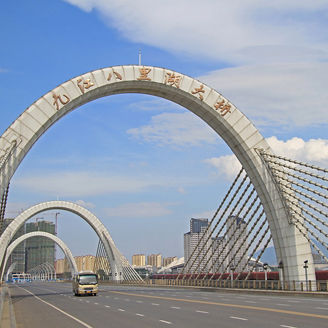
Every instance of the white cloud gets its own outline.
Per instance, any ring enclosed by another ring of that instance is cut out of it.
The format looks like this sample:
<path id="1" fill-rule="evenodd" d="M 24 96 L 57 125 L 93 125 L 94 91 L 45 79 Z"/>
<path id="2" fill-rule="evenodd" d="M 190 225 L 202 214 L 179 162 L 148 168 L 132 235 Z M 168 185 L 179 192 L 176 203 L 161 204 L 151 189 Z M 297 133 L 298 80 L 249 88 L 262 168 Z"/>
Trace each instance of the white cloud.
<path id="1" fill-rule="evenodd" d="M 314 163 L 322 167 L 327 167 L 328 163 L 328 139 L 311 139 L 307 141 L 296 137 L 286 141 L 279 140 L 274 136 L 267 139 L 275 154 L 300 161 Z M 238 173 L 241 167 L 241 166 L 235 155 L 226 155 L 221 157 L 206 159 L 205 162 L 217 169 L 219 175 L 231 181 Z"/>
<path id="2" fill-rule="evenodd" d="M 325 32 L 327 27 L 326 16 L 328 5 L 324 0 L 311 1 L 311 4 L 306 0 L 264 2 L 260 0 L 248 1 L 243 0 L 229 1 L 220 1 L 204 0 L 200 3 L 195 0 L 163 1 L 135 0 L 65 0 L 88 12 L 95 8 L 101 15 L 105 23 L 116 28 L 127 38 L 135 42 L 140 42 L 175 52 L 180 52 L 204 56 L 231 62 L 241 61 L 256 62 L 266 56 L 280 59 L 295 52 L 295 47 L 300 50 L 297 54 L 299 59 L 320 58 L 327 56 L 326 49 L 323 45 L 326 36 Z"/>
<path id="3" fill-rule="evenodd" d="M 215 157 L 207 159 L 204 162 L 216 168 L 219 174 L 219 175 L 224 177 L 228 180 L 231 180 L 237 175 L 241 168 L 241 165 L 235 155 L 224 155 L 226 156 Z"/>
<path id="4" fill-rule="evenodd" d="M 301 161 L 313 163 L 317 163 L 323 167 L 327 167 L 328 163 L 328 139 L 311 139 L 305 142 L 303 139 L 295 137 L 289 140 L 285 141 L 279 140 L 274 136 L 267 139 L 268 143 L 276 154 L 289 158 L 294 159 Z"/>
<path id="5" fill-rule="evenodd" d="M 198 185 L 202 181 L 200 177 L 167 176 L 163 174 L 158 175 L 148 172 L 135 176 L 133 171 L 128 175 L 110 175 L 108 172 L 80 171 L 69 172 L 65 171 L 60 171 L 51 174 L 39 171 L 35 174 L 29 173 L 27 176 L 15 177 L 12 183 L 18 190 L 38 193 L 54 198 L 59 197 L 59 199 L 68 198 L 74 198 L 117 193 L 138 193 L 148 191 L 154 188 L 170 188 L 181 191 L 181 188 L 192 185 Z M 78 203 L 88 208 L 93 208 L 93 204 L 78 199 Z"/>
<path id="6" fill-rule="evenodd" d="M 328 2 L 324 0 L 313 0 L 268 1 L 256 0 L 252 1 L 238 0 L 228 2 L 221 0 L 204 0 L 200 3 L 195 0 L 164 1 L 148 0 L 65 0 L 88 12 L 95 10 L 99 12 L 105 23 L 115 28 L 129 40 L 161 48 L 176 54 L 188 55 L 199 60 L 209 57 L 220 62 L 229 63 L 233 68 L 213 72 L 203 78 L 208 84 L 216 88 L 232 101 L 238 108 L 261 124 L 280 125 L 286 122 L 301 126 L 315 124 L 327 124 L 328 118 L 326 85 L 328 85 L 328 49 L 327 44 L 328 16 Z"/>
<path id="7" fill-rule="evenodd" d="M 47 174 L 41 171 L 39 174 L 26 176 L 15 179 L 15 184 L 17 187 L 32 191 L 33 192 L 40 192 L 61 197 L 82 197 L 115 192 L 121 193 L 132 192 L 138 192 L 151 186 L 151 182 L 148 180 L 146 181 L 141 178 L 122 176 L 111 176 L 105 173 L 83 172 L 78 172 L 57 172 L 53 174 Z"/>
<path id="8" fill-rule="evenodd" d="M 247 66 L 218 70 L 200 78 L 210 86 L 215 88 L 234 103 L 241 111 L 255 121 L 257 125 L 284 126 L 304 126 L 324 124 L 328 124 L 328 94 L 326 90 L 328 83 L 328 63 L 305 63 L 283 64 L 266 64 L 251 66 Z"/>
<path id="9" fill-rule="evenodd" d="M 117 207 L 106 208 L 106 214 L 110 217 L 136 218 L 151 218 L 158 217 L 166 215 L 171 214 L 171 210 L 168 209 L 166 204 L 155 202 L 142 202 L 138 203 L 129 203 L 123 204 Z"/>
<path id="10" fill-rule="evenodd" d="M 152 117 L 151 124 L 137 128 L 130 129 L 126 132 L 136 138 L 144 140 L 148 142 L 154 142 L 163 145 L 168 145 L 166 144 L 181 146 L 198 146 L 204 143 L 215 143 L 218 139 L 218 137 L 214 131 L 210 129 L 207 125 L 192 113 L 187 112 L 185 113 L 163 113 Z"/>

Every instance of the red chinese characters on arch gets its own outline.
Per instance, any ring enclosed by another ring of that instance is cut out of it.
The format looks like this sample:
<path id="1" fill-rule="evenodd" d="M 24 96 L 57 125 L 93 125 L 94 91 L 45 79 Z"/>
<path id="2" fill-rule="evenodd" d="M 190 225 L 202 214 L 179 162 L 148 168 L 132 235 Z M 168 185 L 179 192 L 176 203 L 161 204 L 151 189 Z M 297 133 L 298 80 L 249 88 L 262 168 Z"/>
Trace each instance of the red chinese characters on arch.
<path id="1" fill-rule="evenodd" d="M 176 75 L 175 73 L 171 73 L 167 72 L 165 76 L 165 81 L 164 83 L 171 86 L 175 86 L 176 88 L 180 88 L 180 84 L 182 77 L 181 75 Z"/>
<path id="2" fill-rule="evenodd" d="M 87 79 L 79 78 L 77 81 L 77 85 L 79 88 L 82 94 L 84 94 L 86 89 L 88 89 L 95 85 L 93 84 L 95 83 L 91 82 L 91 79 Z"/>
<path id="3" fill-rule="evenodd" d="M 115 79 L 121 80 L 123 79 L 121 74 L 113 70 L 113 74 L 111 73 L 108 74 L 107 81 L 110 81 L 112 79 L 113 75 L 117 78 Z"/>
<path id="4" fill-rule="evenodd" d="M 55 93 L 53 93 L 52 96 L 54 100 L 53 104 L 56 108 L 57 112 L 60 108 L 60 104 L 63 105 L 67 105 L 65 104 L 69 103 L 70 99 L 66 94 L 58 95 Z"/>
<path id="5" fill-rule="evenodd" d="M 225 116 L 227 113 L 231 113 L 231 105 L 227 102 L 224 100 L 220 100 L 222 101 L 218 101 L 214 104 L 214 108 L 219 111 L 220 111 L 221 115 L 221 116 Z"/>
<path id="6" fill-rule="evenodd" d="M 191 93 L 195 95 L 198 95 L 199 98 L 202 102 L 204 98 L 203 94 L 205 93 L 205 92 L 203 83 L 202 85 L 201 83 L 200 87 L 194 89 Z"/>
<path id="7" fill-rule="evenodd" d="M 140 76 L 136 79 L 139 81 L 149 81 L 152 79 L 147 75 L 151 72 L 151 68 L 141 67 L 143 68 L 139 68 Z"/>

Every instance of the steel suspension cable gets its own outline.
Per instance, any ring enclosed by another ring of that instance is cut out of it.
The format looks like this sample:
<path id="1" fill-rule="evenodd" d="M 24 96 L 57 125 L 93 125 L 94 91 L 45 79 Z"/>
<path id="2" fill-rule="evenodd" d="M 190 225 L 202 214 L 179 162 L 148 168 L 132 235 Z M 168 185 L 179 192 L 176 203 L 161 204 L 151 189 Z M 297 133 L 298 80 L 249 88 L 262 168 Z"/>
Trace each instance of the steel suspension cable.
<path id="1" fill-rule="evenodd" d="M 225 267 L 223 271 L 224 272 L 229 268 L 236 255 L 244 245 L 250 233 L 254 230 L 258 223 L 261 219 L 264 213 L 264 211 L 263 209 L 253 224 L 247 236 L 243 240 L 236 251 L 235 250 L 234 256 L 233 256 Z M 250 242 L 245 249 L 239 259 L 236 265 L 236 267 L 238 267 L 244 257 L 247 253 L 247 252 L 251 247 L 254 241 L 258 236 L 259 233 L 265 224 L 267 222 L 264 220 L 253 236 Z M 219 281 L 221 278 L 220 276 L 220 278 Z"/>
<path id="2" fill-rule="evenodd" d="M 328 262 L 328 259 L 318 247 L 313 242 L 308 236 L 309 235 L 305 234 L 303 230 L 296 224 L 295 225 L 295 226 L 304 237 L 306 238 L 313 248 L 315 248 L 318 253 Z M 301 226 L 304 228 L 308 228 L 306 227 L 301 224 Z"/>
<path id="3" fill-rule="evenodd" d="M 326 194 L 324 194 L 316 190 L 301 184 L 295 181 L 296 180 L 288 179 L 287 177 L 281 178 L 283 177 L 279 177 L 283 180 L 287 181 L 289 184 L 298 186 L 300 188 L 317 195 L 323 198 L 328 199 L 328 195 Z"/>
<path id="4" fill-rule="evenodd" d="M 316 199 L 311 196 L 288 185 L 284 184 L 280 182 L 280 186 L 281 185 L 286 188 L 291 190 L 296 193 L 308 199 L 317 204 L 321 205 L 322 207 L 326 207 L 328 210 L 328 205 L 325 203 L 321 202 L 321 201 Z"/>
<path id="5" fill-rule="evenodd" d="M 328 218 L 328 214 L 322 211 L 311 204 L 307 202 L 301 198 L 297 196 L 292 193 L 290 193 L 286 191 L 285 192 L 286 194 L 295 199 L 299 202 L 300 202 L 312 209 L 324 216 Z"/>
<path id="6" fill-rule="evenodd" d="M 325 176 L 315 174 L 309 171 L 294 167 L 291 166 L 286 164 L 283 164 L 279 162 L 272 160 L 266 160 L 267 163 L 272 163 L 289 169 L 306 175 L 313 177 L 320 180 L 328 181 L 328 177 L 327 179 Z"/>
<path id="7" fill-rule="evenodd" d="M 217 233 L 215 237 L 212 241 L 210 246 L 208 248 L 203 256 L 194 272 L 198 269 L 200 265 L 210 250 L 213 249 L 214 240 L 217 239 L 224 227 L 224 225 L 222 225 L 222 226 L 218 232 Z M 243 199 L 246 193 L 252 184 L 250 180 L 249 182 L 231 211 L 228 217 L 230 217 L 236 209 L 241 200 Z M 247 203 L 250 198 L 255 191 L 254 187 L 253 189 L 249 196 L 243 204 L 238 213 L 238 216 L 242 210 L 243 210 Z M 203 267 L 205 269 L 211 259 L 210 256 Z M 225 234 L 223 237 L 227 234 L 227 230 Z M 217 249 L 217 246 L 216 249 L 215 248 L 214 253 Z M 199 274 L 198 274 L 196 280 L 199 276 Z M 230 226 L 229 229 L 230 231 Z"/>
<path id="8" fill-rule="evenodd" d="M 305 208 L 301 206 L 298 202 L 293 201 L 290 199 L 287 201 L 289 202 L 294 206 L 298 208 L 302 211 L 309 215 L 310 216 L 315 220 L 326 227 L 328 227 L 328 222 L 323 221 L 322 219 L 316 216 Z M 321 232 L 320 228 L 315 225 L 310 219 L 308 222 L 308 223 L 312 225 L 318 230 L 322 233 L 324 234 L 324 232 Z M 305 219 L 305 216 L 304 217 Z M 328 238 L 328 235 L 327 236 Z"/>
<path id="9" fill-rule="evenodd" d="M 217 228 L 222 221 L 225 215 L 225 214 L 228 210 L 236 197 L 244 184 L 248 178 L 246 174 L 235 191 L 226 207 L 223 212 L 220 216 L 220 218 L 212 230 L 213 232 Z M 198 251 L 198 256 L 203 250 L 205 246 L 205 245 L 211 237 L 211 235 L 210 233 L 206 241 L 202 247 L 201 250 Z M 197 258 L 197 257 L 195 257 L 190 267 L 191 270 L 193 266 Z M 223 224 L 222 226 L 217 235 L 222 231 L 223 227 Z M 189 278 L 190 281 L 191 277 L 191 275 Z"/>
<path id="10" fill-rule="evenodd" d="M 293 163 L 299 165 L 300 165 L 313 169 L 324 172 L 324 173 L 328 173 L 328 169 L 323 168 L 313 165 L 307 163 L 294 160 L 281 156 L 267 153 L 262 150 L 260 150 L 260 153 L 264 156 L 276 158 Z"/>
<path id="11" fill-rule="evenodd" d="M 267 241 L 263 248 L 257 257 L 255 262 L 249 271 L 246 277 L 245 276 L 245 280 L 249 280 L 248 279 L 250 275 L 253 271 L 255 267 L 258 263 L 263 254 L 266 249 L 268 245 L 271 241 L 272 237 L 270 233 L 270 236 Z M 236 279 L 237 280 L 240 275 L 241 274 L 239 274 Z M 263 238 L 264 240 L 264 235 Z M 268 229 L 267 230 L 268 232 Z"/>
<path id="12" fill-rule="evenodd" d="M 221 202 L 219 206 L 213 216 L 210 222 L 205 231 L 204 236 L 210 228 L 211 225 L 219 212 L 223 206 L 228 197 L 229 196 L 244 170 L 242 167 L 237 176 L 234 180 L 224 198 Z M 180 275 L 183 274 L 184 271 L 192 257 L 198 248 L 201 242 L 201 240 L 199 240 L 196 246 L 192 252 L 192 253 L 185 264 L 181 272 L 182 273 L 179 273 L 176 279 L 179 279 Z M 223 216 L 221 216 L 214 228 L 215 231 L 215 229 L 219 224 L 223 218 Z M 206 244 L 207 243 L 209 238 L 208 238 L 205 243 Z M 194 261 L 191 266 L 191 268 L 194 263 Z M 245 180 L 247 179 L 245 178 L 244 178 Z"/>
<path id="13" fill-rule="evenodd" d="M 328 187 L 325 186 L 317 183 L 317 182 L 307 179 L 301 176 L 296 175 L 292 173 L 289 171 L 285 171 L 279 168 L 275 167 L 273 168 L 271 168 L 273 172 L 277 172 L 282 173 L 286 175 L 290 176 L 296 179 L 307 183 L 311 185 L 313 185 L 319 188 L 326 190 L 328 190 Z M 277 176 L 277 174 L 274 175 Z M 278 177 L 281 178 L 281 176 Z"/>
<path id="14" fill-rule="evenodd" d="M 224 244 L 223 248 L 219 252 L 218 256 L 219 258 L 224 252 L 227 247 L 239 228 L 238 225 L 235 226 L 233 231 L 229 239 L 224 237 L 226 237 L 226 236 L 233 226 L 233 224 L 231 224 L 229 228 L 227 230 L 222 239 L 224 240 Z M 256 196 L 249 207 L 248 208 L 244 216 L 245 220 L 248 215 L 250 211 L 253 207 L 255 203 L 259 198 L 260 197 Z M 238 237 L 235 239 L 239 239 L 240 236 L 244 233 L 247 228 L 248 224 L 252 221 L 250 219 L 244 226 L 242 230 L 240 231 Z M 218 267 L 220 267 L 221 266 L 228 255 L 230 250 L 229 249 L 223 260 L 220 261 Z M 257 207 L 253 213 L 253 216 L 257 212 L 261 205 L 261 203 L 259 203 Z M 211 271 L 216 264 L 214 261 L 209 269 L 209 273 Z M 213 253 L 214 253 L 220 248 L 220 244 L 218 244 Z M 241 212 L 236 215 L 237 219 L 238 218 Z M 247 200 L 247 203 L 250 198 L 250 196 Z M 255 191 L 254 187 L 253 189 L 253 193 Z"/>

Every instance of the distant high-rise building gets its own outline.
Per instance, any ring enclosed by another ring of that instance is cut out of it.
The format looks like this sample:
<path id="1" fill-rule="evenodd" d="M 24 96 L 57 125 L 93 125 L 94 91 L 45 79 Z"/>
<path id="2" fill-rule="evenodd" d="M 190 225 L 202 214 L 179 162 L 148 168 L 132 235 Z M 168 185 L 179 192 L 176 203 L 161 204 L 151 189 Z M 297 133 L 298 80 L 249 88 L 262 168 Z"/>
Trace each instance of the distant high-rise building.
<path id="1" fill-rule="evenodd" d="M 137 266 L 145 266 L 146 264 L 146 258 L 144 254 L 136 254 L 132 256 L 132 265 Z"/>
<path id="2" fill-rule="evenodd" d="M 75 256 L 74 258 L 79 272 L 80 271 L 93 271 L 94 269 L 95 261 L 96 257 L 92 255 L 85 255 L 81 256 Z"/>
<path id="3" fill-rule="evenodd" d="M 163 258 L 162 262 L 162 266 L 164 267 L 167 266 L 171 263 L 177 260 L 178 259 L 175 255 L 174 257 L 169 257 Z"/>
<path id="4" fill-rule="evenodd" d="M 20 273 L 26 272 L 25 269 L 25 241 L 24 241 L 17 246 L 10 256 L 7 263 L 7 269 L 12 263 L 16 263 L 15 267 L 13 271 L 15 274 L 15 272 Z M 11 242 L 15 240 L 21 236 L 25 233 L 25 226 L 23 225 L 14 236 L 11 241 Z M 14 219 L 12 218 L 5 218 L 3 222 L 1 234 Z"/>
<path id="5" fill-rule="evenodd" d="M 210 266 L 210 263 L 207 263 L 210 256 L 211 256 L 211 252 L 207 252 L 210 246 L 210 240 L 205 243 L 208 238 L 209 231 L 206 231 L 208 224 L 208 219 L 198 219 L 192 218 L 190 221 L 190 232 L 184 234 L 184 253 L 185 263 L 189 260 L 187 267 L 187 271 L 192 270 L 198 272 L 207 272 Z"/>
<path id="6" fill-rule="evenodd" d="M 158 268 L 161 267 L 162 261 L 162 255 L 160 254 L 152 254 L 147 256 L 147 265 L 153 266 Z"/>
<path id="7" fill-rule="evenodd" d="M 49 263 L 50 265 L 54 265 L 55 259 L 55 242 L 47 238 L 41 237 L 33 237 L 26 240 L 25 245 L 25 272 L 43 263 Z M 35 231 L 42 231 L 50 233 L 55 235 L 55 224 L 52 222 L 43 220 L 39 220 L 39 221 L 27 223 L 25 225 L 25 232 L 27 233 Z"/>
<path id="8" fill-rule="evenodd" d="M 232 267 L 235 271 L 239 272 L 245 269 L 248 261 L 248 257 L 246 253 L 247 245 L 247 235 L 248 235 L 246 222 L 242 218 L 235 216 L 229 216 L 226 222 L 227 236 L 229 254 L 228 258 L 231 263 L 230 268 Z"/>
<path id="9" fill-rule="evenodd" d="M 212 259 L 211 263 L 212 269 L 211 271 L 219 273 L 224 273 L 227 266 L 228 259 L 226 256 L 228 251 L 226 247 L 224 250 L 225 241 L 224 237 L 219 237 L 215 238 L 211 237 L 212 243 L 212 249 L 211 253 Z"/>

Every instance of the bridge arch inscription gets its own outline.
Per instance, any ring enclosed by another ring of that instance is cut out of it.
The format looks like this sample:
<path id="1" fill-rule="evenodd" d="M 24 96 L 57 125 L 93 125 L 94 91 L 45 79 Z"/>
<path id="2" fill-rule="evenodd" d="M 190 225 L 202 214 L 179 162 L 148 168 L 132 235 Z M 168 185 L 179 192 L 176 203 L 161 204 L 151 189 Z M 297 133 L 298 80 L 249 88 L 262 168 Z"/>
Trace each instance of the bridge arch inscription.
<path id="1" fill-rule="evenodd" d="M 15 171 L 25 156 L 33 145 L 43 133 L 62 117 L 82 105 L 98 98 L 115 94 L 132 93 L 149 94 L 170 100 L 186 108 L 198 116 L 220 135 L 240 161 L 252 182 L 262 203 L 270 228 L 278 261 L 283 263 L 284 280 L 305 280 L 304 271 L 302 267 L 304 260 L 312 258 L 310 245 L 306 239 L 289 220 L 289 213 L 284 205 L 284 201 L 272 177 L 258 155 L 255 149 L 262 149 L 266 152 L 272 152 L 265 139 L 243 113 L 218 92 L 197 80 L 182 74 L 164 68 L 129 65 L 110 67 L 89 72 L 74 78 L 60 85 L 39 99 L 22 113 L 20 117 L 7 129 L 0 139 L 0 159 L 6 159 L 1 168 L 0 177 L 0 196 L 4 195 L 8 184 Z M 314 264 L 309 262 L 308 278 L 315 280 Z"/>

